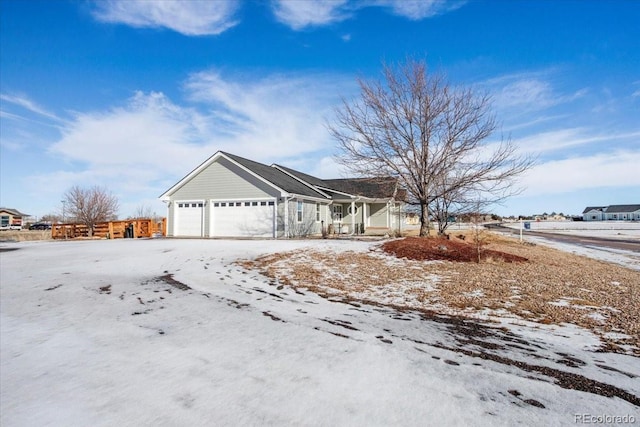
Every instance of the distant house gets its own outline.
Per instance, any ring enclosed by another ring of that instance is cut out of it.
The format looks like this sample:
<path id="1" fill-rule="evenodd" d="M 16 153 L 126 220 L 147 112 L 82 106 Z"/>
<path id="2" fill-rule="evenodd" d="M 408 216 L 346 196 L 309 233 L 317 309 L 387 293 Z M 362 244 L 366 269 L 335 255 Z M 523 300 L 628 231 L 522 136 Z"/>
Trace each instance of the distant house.
<path id="1" fill-rule="evenodd" d="M 583 212 L 583 219 L 586 221 L 605 221 L 609 220 L 614 221 L 640 221 L 640 204 L 633 204 L 629 205 L 620 205 L 598 206 L 587 207 Z"/>
<path id="2" fill-rule="evenodd" d="M 16 209 L 0 207 L 0 230 L 15 229 L 21 229 L 23 225 L 23 219 L 29 215 L 22 213 Z"/>
<path id="3" fill-rule="evenodd" d="M 168 205 L 168 220 L 167 235 L 177 237 L 187 236 L 200 237 L 290 237 L 320 234 L 323 228 L 340 233 L 387 232 L 399 226 L 406 192 L 399 187 L 396 179 L 355 178 L 351 179 L 322 179 L 276 164 L 269 166 L 235 155 L 219 151 L 166 191 L 160 197 Z"/>

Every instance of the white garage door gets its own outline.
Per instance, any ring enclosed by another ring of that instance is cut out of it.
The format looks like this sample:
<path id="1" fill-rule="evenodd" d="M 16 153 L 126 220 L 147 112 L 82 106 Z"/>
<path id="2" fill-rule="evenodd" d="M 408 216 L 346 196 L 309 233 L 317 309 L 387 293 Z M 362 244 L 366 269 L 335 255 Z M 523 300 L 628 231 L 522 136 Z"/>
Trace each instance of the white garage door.
<path id="1" fill-rule="evenodd" d="M 176 215 L 175 236 L 195 236 L 199 237 L 203 236 L 203 225 L 204 203 L 195 201 L 197 202 L 177 202 Z"/>
<path id="2" fill-rule="evenodd" d="M 231 237 L 274 237 L 275 217 L 275 201 L 255 200 L 253 201 L 218 201 L 212 202 L 212 223 L 214 236 Z"/>

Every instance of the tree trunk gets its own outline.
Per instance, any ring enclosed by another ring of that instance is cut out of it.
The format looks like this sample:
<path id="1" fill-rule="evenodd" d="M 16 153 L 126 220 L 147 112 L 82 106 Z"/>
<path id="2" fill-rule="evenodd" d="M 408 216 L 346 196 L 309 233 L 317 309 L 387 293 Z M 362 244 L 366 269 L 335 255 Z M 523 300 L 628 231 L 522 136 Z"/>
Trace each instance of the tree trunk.
<path id="1" fill-rule="evenodd" d="M 422 201 L 420 203 L 421 212 L 420 221 L 421 223 L 419 237 L 429 237 L 429 215 L 428 206 L 426 202 Z"/>

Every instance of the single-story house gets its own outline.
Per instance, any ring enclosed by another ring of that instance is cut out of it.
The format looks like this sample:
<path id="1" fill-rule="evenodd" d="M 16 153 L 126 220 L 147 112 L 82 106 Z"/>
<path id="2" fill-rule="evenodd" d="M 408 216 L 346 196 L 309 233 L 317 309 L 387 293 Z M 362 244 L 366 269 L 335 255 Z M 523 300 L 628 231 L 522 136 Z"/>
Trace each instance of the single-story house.
<path id="1" fill-rule="evenodd" d="M 29 215 L 22 213 L 16 209 L 0 207 L 0 230 L 13 229 L 21 229 L 23 225 L 23 219 Z"/>
<path id="2" fill-rule="evenodd" d="M 321 234 L 323 226 L 328 232 L 353 234 L 376 231 L 382 233 L 398 228 L 403 208 L 406 191 L 400 188 L 396 179 L 388 178 L 321 179 L 277 164 L 267 165 L 225 152 L 218 151 L 161 195 L 160 199 L 167 204 L 168 212 L 167 236 L 186 237 L 261 237 L 274 238 L 303 236 Z"/>
<path id="3" fill-rule="evenodd" d="M 607 206 L 587 207 L 583 212 L 583 219 L 586 221 L 602 221 L 606 220 L 627 221 L 640 221 L 640 204 L 633 204 L 629 205 L 613 205 Z"/>

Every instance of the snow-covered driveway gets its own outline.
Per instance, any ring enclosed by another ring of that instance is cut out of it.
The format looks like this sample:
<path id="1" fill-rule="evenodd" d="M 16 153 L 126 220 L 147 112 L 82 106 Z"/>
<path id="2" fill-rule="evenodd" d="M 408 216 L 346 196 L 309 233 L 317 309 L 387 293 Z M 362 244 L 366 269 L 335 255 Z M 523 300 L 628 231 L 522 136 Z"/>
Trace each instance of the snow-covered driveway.
<path id="1" fill-rule="evenodd" d="M 351 250 L 366 251 L 375 243 L 334 241 L 127 240 L 3 244 L 0 256 L 0 343 L 0 424 L 4 427 L 34 425 L 85 426 L 304 425 L 572 425 L 578 416 L 632 416 L 639 422 L 640 359 L 630 356 L 591 352 L 599 342 L 588 332 L 571 326 L 507 325 L 505 329 L 457 319 L 324 299 L 309 292 L 298 292 L 238 266 L 233 261 L 291 249 Z M 592 388 L 603 392 L 576 391 Z"/>

